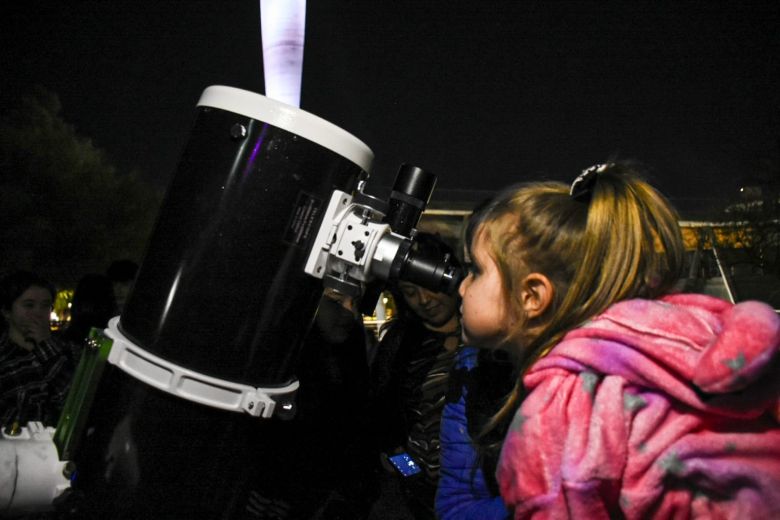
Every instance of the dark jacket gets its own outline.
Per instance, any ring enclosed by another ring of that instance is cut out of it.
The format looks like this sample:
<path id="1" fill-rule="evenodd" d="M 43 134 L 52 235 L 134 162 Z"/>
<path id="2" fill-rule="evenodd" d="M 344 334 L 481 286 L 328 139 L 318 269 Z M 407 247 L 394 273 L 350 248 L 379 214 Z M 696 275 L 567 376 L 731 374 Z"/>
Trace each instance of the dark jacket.
<path id="1" fill-rule="evenodd" d="M 80 353 L 76 345 L 53 337 L 41 342 L 30 351 L 25 350 L 13 343 L 6 332 L 0 335 L 0 427 L 16 422 L 23 426 L 30 421 L 39 421 L 48 426 L 56 426 L 60 414 L 63 408 Z"/>
<path id="2" fill-rule="evenodd" d="M 386 333 L 382 336 L 372 368 L 372 423 L 378 451 L 391 454 L 399 448 L 407 452 L 422 470 L 420 474 L 402 481 L 408 504 L 418 518 L 433 517 L 434 500 L 439 474 L 439 432 L 441 415 L 448 386 L 448 379 L 457 351 L 445 349 L 445 340 L 453 334 L 437 333 L 426 328 L 416 320 L 400 319 L 390 325 Z"/>

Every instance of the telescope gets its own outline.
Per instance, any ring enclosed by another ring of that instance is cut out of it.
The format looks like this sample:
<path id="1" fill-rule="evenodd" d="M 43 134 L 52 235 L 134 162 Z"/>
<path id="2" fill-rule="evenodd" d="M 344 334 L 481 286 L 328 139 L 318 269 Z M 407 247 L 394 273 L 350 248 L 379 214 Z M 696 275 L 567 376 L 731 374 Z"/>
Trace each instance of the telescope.
<path id="1" fill-rule="evenodd" d="M 436 185 L 436 175 L 408 163 L 400 166 L 388 201 L 367 193 L 374 154 L 367 145 L 344 130 L 312 114 L 252 92 L 224 86 L 211 86 L 202 91 L 191 133 L 167 191 L 131 294 L 121 315 L 113 318 L 105 330 L 91 332 L 59 423 L 52 429 L 35 422 L 1 435 L 0 463 L 12 470 L 0 478 L 0 513 L 23 514 L 55 508 L 76 512 L 79 518 L 229 518 L 240 513 L 236 494 L 252 470 L 278 471 L 260 450 L 274 422 L 294 416 L 299 383 L 294 374 L 302 342 L 315 317 L 324 286 L 371 305 L 384 284 L 406 280 L 435 291 L 455 292 L 463 276 L 448 257 L 421 256 L 414 250 L 415 229 Z"/>

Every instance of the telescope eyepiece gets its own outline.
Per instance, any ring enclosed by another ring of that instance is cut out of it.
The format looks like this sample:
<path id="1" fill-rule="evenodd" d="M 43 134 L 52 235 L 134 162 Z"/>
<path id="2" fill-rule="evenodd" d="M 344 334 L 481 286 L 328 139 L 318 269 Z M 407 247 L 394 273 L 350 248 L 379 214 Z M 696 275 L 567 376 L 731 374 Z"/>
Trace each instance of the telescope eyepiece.
<path id="1" fill-rule="evenodd" d="M 420 168 L 409 164 L 402 164 L 396 177 L 389 199 L 387 216 L 385 220 L 392 230 L 394 232 L 407 237 L 411 236 L 412 231 L 417 225 L 423 212 L 427 206 L 436 184 L 437 179 L 435 175 Z"/>
<path id="2" fill-rule="evenodd" d="M 413 250 L 413 240 L 407 240 L 399 249 L 391 267 L 389 280 L 394 282 L 403 281 L 410 282 L 435 292 L 450 294 L 456 294 L 465 275 L 458 261 L 449 252 L 438 256 L 430 252 L 424 253 Z"/>

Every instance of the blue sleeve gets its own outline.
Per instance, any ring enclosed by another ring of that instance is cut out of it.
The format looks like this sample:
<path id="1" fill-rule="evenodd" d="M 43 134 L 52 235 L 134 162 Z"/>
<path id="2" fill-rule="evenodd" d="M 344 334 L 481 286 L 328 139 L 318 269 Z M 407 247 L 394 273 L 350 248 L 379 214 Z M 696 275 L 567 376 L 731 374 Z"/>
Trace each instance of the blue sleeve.
<path id="1" fill-rule="evenodd" d="M 509 513 L 500 497 L 492 495 L 485 482 L 481 468 L 475 468 L 477 456 L 468 433 L 465 405 L 465 389 L 461 388 L 461 393 L 457 401 L 448 403 L 443 408 L 440 438 L 440 475 L 435 502 L 436 516 L 442 520 L 496 520 L 509 518 Z M 465 349 L 459 360 L 461 366 L 472 368 L 476 355 L 471 356 L 471 349 Z"/>

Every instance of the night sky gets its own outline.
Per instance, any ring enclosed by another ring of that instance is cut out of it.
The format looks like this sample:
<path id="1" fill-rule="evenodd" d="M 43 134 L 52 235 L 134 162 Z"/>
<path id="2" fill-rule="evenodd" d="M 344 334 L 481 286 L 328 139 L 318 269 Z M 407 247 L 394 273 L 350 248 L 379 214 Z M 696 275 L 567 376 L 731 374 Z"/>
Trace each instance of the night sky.
<path id="1" fill-rule="evenodd" d="M 380 1 L 309 0 L 301 107 L 341 127 L 365 142 L 377 154 L 372 178 L 375 185 L 390 185 L 401 162 L 411 162 L 439 175 L 438 196 L 461 200 L 518 181 L 543 178 L 570 180 L 583 168 L 615 154 L 647 163 L 656 170 L 652 181 L 681 205 L 734 192 L 753 172 L 762 158 L 778 156 L 780 134 L 780 2 L 600 2 Z M 258 1 L 100 1 L 90 2 L 4 2 L 0 23 L 3 103 L 37 82 L 60 96 L 64 119 L 106 152 L 123 172 L 135 169 L 164 187 L 171 177 L 194 120 L 195 106 L 204 88 L 217 83 L 263 93 Z"/>

